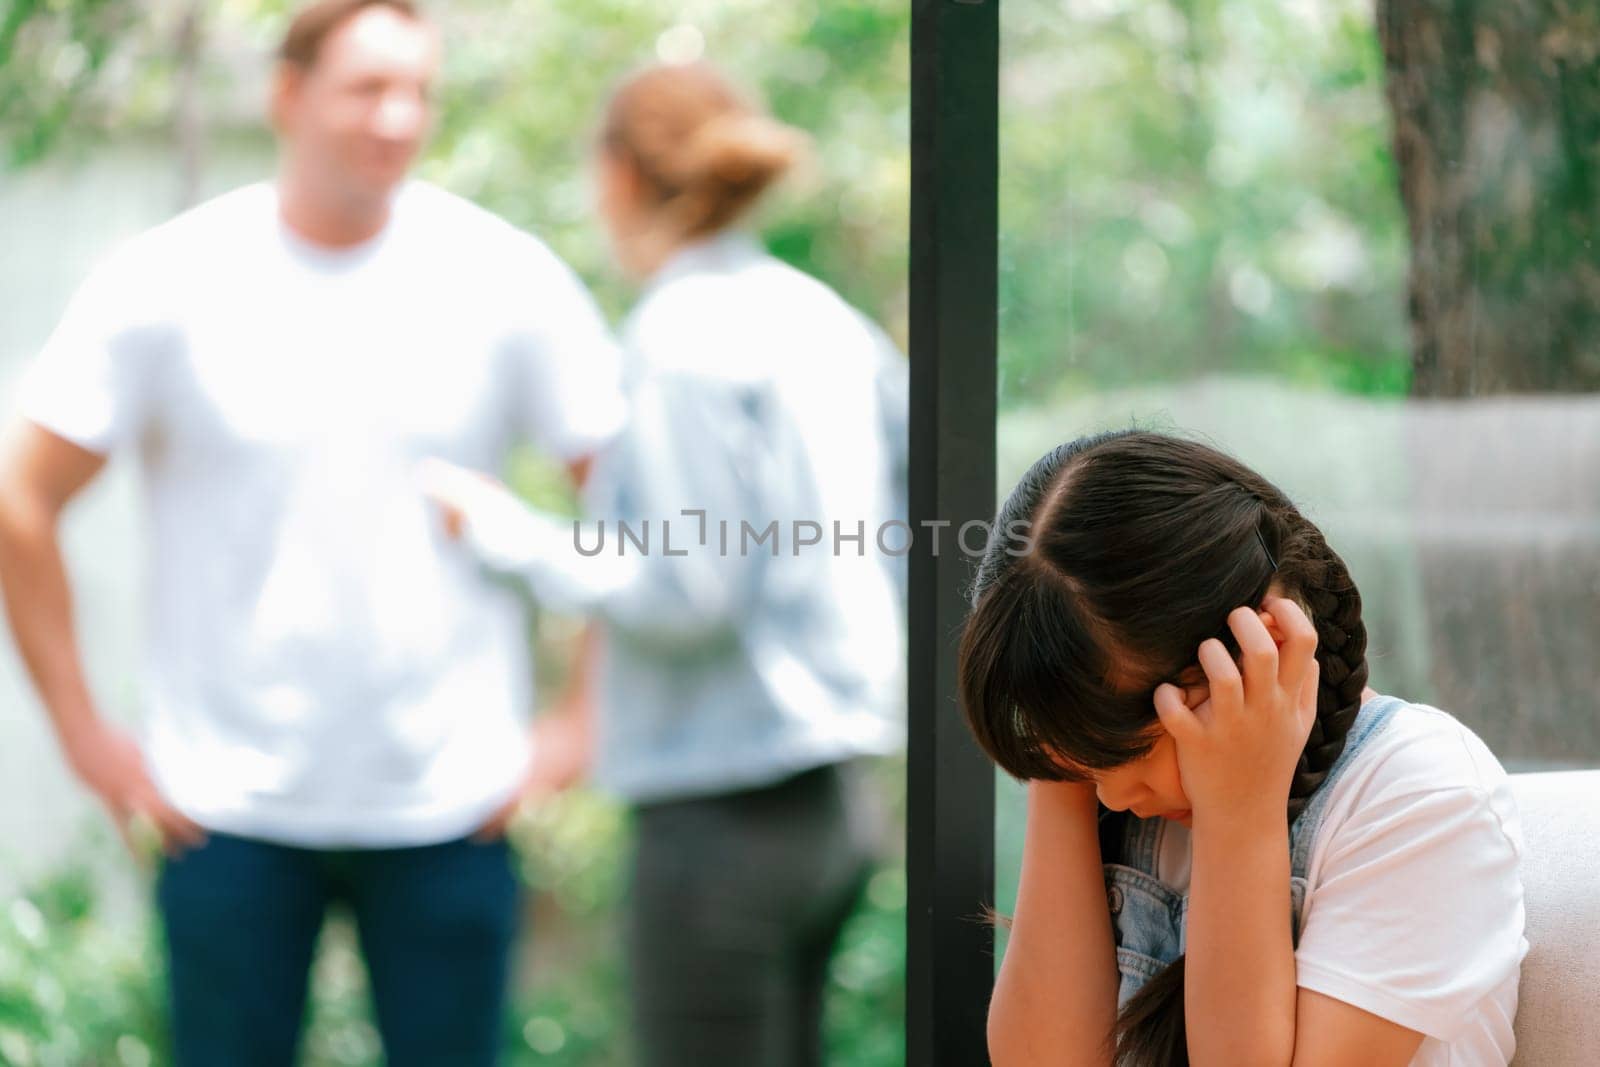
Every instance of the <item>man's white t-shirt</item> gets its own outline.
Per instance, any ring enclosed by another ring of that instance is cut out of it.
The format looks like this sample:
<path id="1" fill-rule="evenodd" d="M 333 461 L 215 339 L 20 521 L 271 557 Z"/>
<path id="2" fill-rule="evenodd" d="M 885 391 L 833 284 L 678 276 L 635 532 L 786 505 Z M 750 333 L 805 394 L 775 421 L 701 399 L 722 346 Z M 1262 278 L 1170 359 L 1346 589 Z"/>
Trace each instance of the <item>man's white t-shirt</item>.
<path id="1" fill-rule="evenodd" d="M 1314 837 L 1307 872 L 1307 897 L 1296 958 L 1298 985 L 1352 1005 L 1425 1035 L 1411 1067 L 1505 1067 L 1515 1050 L 1513 1026 L 1521 961 L 1526 952 L 1520 861 L 1523 840 L 1507 773 L 1479 738 L 1450 715 L 1432 707 L 1404 703 L 1354 757 L 1350 766 L 1333 782 L 1325 816 Z M 1191 837 L 1181 825 L 1169 824 L 1162 840 L 1157 877 L 1181 892 L 1188 892 Z"/>
<path id="2" fill-rule="evenodd" d="M 585 287 L 544 244 L 466 201 L 421 182 L 398 191 L 386 229 L 359 247 L 335 251 L 305 243 L 281 222 L 275 187 L 262 183 L 228 193 L 134 239 L 86 280 L 21 388 L 23 416 L 92 452 L 136 451 L 148 506 L 150 558 L 146 671 L 146 754 L 159 785 L 179 809 L 212 830 L 310 846 L 391 846 L 443 841 L 470 831 L 508 797 L 527 761 L 532 682 L 525 612 L 513 593 L 486 583 L 420 493 L 416 465 L 432 455 L 485 472 L 499 472 L 512 445 L 527 440 L 567 460 L 586 455 L 613 435 L 625 417 L 615 346 Z"/>

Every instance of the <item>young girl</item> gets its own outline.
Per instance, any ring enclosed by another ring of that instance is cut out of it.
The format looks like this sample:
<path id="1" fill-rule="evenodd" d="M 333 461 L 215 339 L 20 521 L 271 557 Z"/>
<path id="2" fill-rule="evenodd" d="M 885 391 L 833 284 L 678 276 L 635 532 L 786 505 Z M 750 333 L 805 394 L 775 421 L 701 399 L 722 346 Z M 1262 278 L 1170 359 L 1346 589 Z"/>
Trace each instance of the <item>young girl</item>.
<path id="1" fill-rule="evenodd" d="M 1519 965 L 1525 951 L 1517 817 L 1504 771 L 1478 738 L 1446 713 L 1370 690 L 1360 596 L 1342 560 L 1280 491 L 1237 461 L 1192 441 L 1134 430 L 1065 443 L 1035 463 L 1005 501 L 994 528 L 1014 535 L 993 540 L 979 570 L 959 663 L 963 710 L 981 746 L 1008 773 L 1029 781 L 1026 843 L 1012 931 L 989 1013 L 989 1041 L 994 1064 L 1278 1065 L 1502 1065 L 1511 1060 Z"/>

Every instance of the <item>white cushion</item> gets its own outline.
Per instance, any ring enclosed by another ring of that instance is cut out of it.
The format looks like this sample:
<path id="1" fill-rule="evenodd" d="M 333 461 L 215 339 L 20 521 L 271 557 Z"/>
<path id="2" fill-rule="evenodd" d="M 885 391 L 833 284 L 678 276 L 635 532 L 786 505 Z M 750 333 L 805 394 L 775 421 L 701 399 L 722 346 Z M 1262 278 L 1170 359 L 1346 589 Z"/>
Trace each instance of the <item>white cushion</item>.
<path id="1" fill-rule="evenodd" d="M 1528 953 L 1522 966 L 1516 1021 L 1517 1067 L 1592 1067 L 1600 1062 L 1600 770 L 1512 775 L 1512 782 L 1520 812 L 1525 845 L 1522 869 L 1526 898 Z"/>

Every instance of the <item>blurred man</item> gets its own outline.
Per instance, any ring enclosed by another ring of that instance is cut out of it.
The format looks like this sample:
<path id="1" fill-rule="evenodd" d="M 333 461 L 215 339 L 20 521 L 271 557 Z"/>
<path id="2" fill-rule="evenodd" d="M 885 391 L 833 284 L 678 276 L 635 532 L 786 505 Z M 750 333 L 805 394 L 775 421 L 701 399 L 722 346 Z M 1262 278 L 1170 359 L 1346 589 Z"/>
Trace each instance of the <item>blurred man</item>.
<path id="1" fill-rule="evenodd" d="M 330 902 L 347 903 L 356 918 L 389 1064 L 474 1065 L 496 1058 L 517 892 L 502 829 L 535 774 L 525 717 L 532 688 L 521 605 L 454 553 L 415 484 L 415 461 L 436 454 L 488 473 L 517 441 L 530 439 L 581 470 L 588 454 L 616 430 L 623 416 L 613 346 L 586 290 L 540 242 L 441 190 L 405 179 L 427 131 L 438 34 L 403 0 L 320 0 L 297 15 L 282 46 L 271 105 L 282 154 L 277 180 L 229 192 L 137 238 L 104 263 L 80 289 L 23 387 L 22 413 L 0 467 L 0 578 L 17 643 L 75 774 L 102 800 L 118 826 L 154 825 L 167 851 L 157 890 L 168 942 L 177 1060 L 206 1067 L 290 1064 L 295 1054 L 314 941 Z M 150 516 L 151 570 L 144 739 L 136 741 L 99 715 L 81 666 L 57 527 L 62 510 L 118 450 L 136 454 Z"/>

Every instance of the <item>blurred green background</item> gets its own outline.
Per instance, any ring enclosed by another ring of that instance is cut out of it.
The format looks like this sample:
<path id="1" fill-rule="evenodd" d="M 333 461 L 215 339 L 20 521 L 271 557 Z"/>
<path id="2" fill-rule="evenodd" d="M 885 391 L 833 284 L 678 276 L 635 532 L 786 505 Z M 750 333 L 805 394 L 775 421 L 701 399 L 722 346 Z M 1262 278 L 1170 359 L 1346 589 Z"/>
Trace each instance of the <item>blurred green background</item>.
<path id="1" fill-rule="evenodd" d="M 437 132 L 419 173 L 541 235 L 584 276 L 616 322 L 631 296 L 609 264 L 589 207 L 588 158 L 601 106 L 614 82 L 645 62 L 707 56 L 815 139 L 815 157 L 767 203 L 757 223 L 771 249 L 825 280 L 905 339 L 909 12 L 900 1 L 707 2 L 460 0 L 431 6 L 448 37 Z M 262 122 L 268 62 L 292 5 L 273 0 L 183 3 L 166 0 L 0 1 L 0 200 L 10 241 L 4 257 L 8 311 L 43 304 L 31 327 L 0 328 L 0 370 L 29 358 L 84 268 L 110 244 L 215 191 L 270 174 L 272 144 Z M 145 882 L 127 876 L 119 845 L 97 816 L 80 811 L 71 838 L 43 868 L 31 862 L 17 894 L 0 895 L 0 1064 L 156 1066 L 167 1062 L 159 938 L 140 902 Z M 584 791 L 558 799 L 517 831 L 529 910 L 505 1044 L 507 1064 L 610 1065 L 628 1062 L 617 910 L 627 813 L 604 797 Z M 834 964 L 827 1024 L 830 1062 L 883 1066 L 903 1062 L 904 876 L 893 844 L 847 929 Z M 326 929 L 316 965 L 306 1049 L 310 1067 L 378 1063 L 379 1052 L 351 930 L 338 919 Z M 542 689 L 556 688 L 574 624 L 547 617 L 538 629 Z M 560 505 L 563 491 L 552 470 L 530 455 L 517 464 L 512 479 L 527 493 Z M 883 795 L 902 826 L 903 773 L 893 764 L 879 768 Z M 43 715 L 26 695 L 0 719 Z M 136 705 L 130 680 L 112 680 L 115 700 Z"/>
<path id="2" fill-rule="evenodd" d="M 1257 373 L 1366 394 L 1404 394 L 1409 381 L 1404 297 L 1405 233 L 1383 94 L 1382 59 L 1370 4 L 1358 0 L 1281 4 L 1258 0 L 1012 0 L 1002 14 L 1002 398 L 1007 405 L 1041 404 L 1088 389 L 1225 373 Z M 815 137 L 815 166 L 786 185 L 758 220 L 770 248 L 823 279 L 905 337 L 909 6 L 905 0 L 688 0 L 598 0 L 571 6 L 543 0 L 457 0 L 442 9 L 450 32 L 438 135 L 421 173 L 543 235 L 592 282 L 613 315 L 627 307 L 591 219 L 586 160 L 600 105 L 619 76 L 646 61 L 705 55 L 757 90 L 777 114 Z M 86 159 L 109 144 L 158 144 L 174 206 L 196 199 L 209 171 L 269 146 L 259 120 L 267 53 L 283 26 L 284 1 L 3 0 L 0 18 L 0 148 L 14 167 Z"/>
<path id="3" fill-rule="evenodd" d="M 1094 422 L 1165 409 L 1186 383 L 1250 376 L 1326 396 L 1378 401 L 1407 393 L 1406 232 L 1389 143 L 1380 49 L 1367 3 L 1264 0 L 1006 0 L 1003 23 L 1001 315 L 1002 480 L 1038 451 Z M 905 342 L 910 18 L 908 0 L 459 0 L 435 5 L 448 34 L 439 131 L 420 173 L 538 233 L 586 277 L 615 321 L 629 304 L 593 221 L 585 167 L 605 92 L 625 71 L 655 59 L 711 58 L 815 140 L 814 162 L 777 193 L 755 221 L 772 251 L 824 279 Z M 0 324 L 0 362 L 25 360 L 91 258 L 112 242 L 214 191 L 270 173 L 271 142 L 261 124 L 267 62 L 289 6 L 277 0 L 0 0 L 0 196 L 10 244 L 0 265 L 15 325 Z M 106 899 L 116 843 L 85 815 L 85 829 L 0 905 L 0 1062 L 27 1065 L 164 1064 L 159 950 L 143 910 Z M 615 915 L 626 815 L 603 797 L 579 792 L 551 805 L 520 831 L 531 919 L 506 1041 L 508 1063 L 611 1065 L 627 1060 Z M 833 971 L 827 1023 L 830 1062 L 871 1067 L 903 1062 L 904 866 L 892 852 L 847 930 Z M 348 929 L 332 925 L 318 960 L 308 1044 L 310 1065 L 374 1064 L 378 1053 Z M 557 682 L 572 623 L 546 619 L 540 638 L 545 680 Z M 515 478 L 532 495 L 559 498 L 557 483 L 532 459 Z M 1020 821 L 1002 807 L 1002 882 L 1012 877 Z M 892 763 L 879 769 L 886 802 L 903 816 L 903 770 Z M 123 706 L 137 703 L 129 680 L 111 682 Z M 39 716 L 25 700 L 14 716 Z"/>

